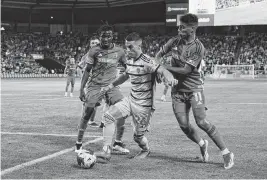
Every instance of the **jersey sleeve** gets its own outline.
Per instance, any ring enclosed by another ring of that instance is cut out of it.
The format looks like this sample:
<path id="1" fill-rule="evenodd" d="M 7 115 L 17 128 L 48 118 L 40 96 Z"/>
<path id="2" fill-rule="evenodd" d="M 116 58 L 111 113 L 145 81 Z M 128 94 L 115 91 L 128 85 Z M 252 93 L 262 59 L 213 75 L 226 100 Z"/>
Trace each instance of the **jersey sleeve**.
<path id="1" fill-rule="evenodd" d="M 143 64 L 146 69 L 148 73 L 153 73 L 157 71 L 157 69 L 161 66 L 155 62 L 152 58 L 144 58 L 143 60 Z"/>
<path id="2" fill-rule="evenodd" d="M 86 59 L 89 54 L 90 53 L 86 53 L 81 59 L 81 60 L 78 65 L 79 67 L 84 68 L 86 65 Z"/>
<path id="3" fill-rule="evenodd" d="M 85 62 L 89 64 L 93 64 L 91 65 L 95 64 L 95 57 L 94 59 L 95 52 L 93 48 L 92 49 L 91 48 L 85 57 Z"/>
<path id="4" fill-rule="evenodd" d="M 166 44 L 163 45 L 161 49 L 164 54 L 166 54 L 170 52 L 174 43 L 178 41 L 177 40 L 181 39 L 180 38 L 174 37 L 170 39 L 169 39 Z"/>
<path id="5" fill-rule="evenodd" d="M 120 55 L 119 63 L 120 62 L 124 67 L 126 65 L 127 59 L 126 61 L 126 56 L 124 51 L 122 48 Z"/>
<path id="6" fill-rule="evenodd" d="M 184 57 L 186 63 L 196 68 L 199 64 L 203 58 L 204 56 L 205 49 L 203 45 L 199 43 L 200 44 L 195 44 L 194 46 L 190 47 L 189 51 L 188 49 Z"/>

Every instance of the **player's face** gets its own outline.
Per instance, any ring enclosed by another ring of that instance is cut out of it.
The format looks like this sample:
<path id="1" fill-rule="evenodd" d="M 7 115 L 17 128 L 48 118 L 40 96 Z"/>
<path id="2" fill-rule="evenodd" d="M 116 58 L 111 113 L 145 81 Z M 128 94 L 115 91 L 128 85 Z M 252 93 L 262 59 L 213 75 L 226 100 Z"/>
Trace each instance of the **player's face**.
<path id="1" fill-rule="evenodd" d="M 97 40 L 91 40 L 90 43 L 90 48 L 91 48 L 99 44 L 100 43 L 99 40 L 95 39 Z"/>
<path id="2" fill-rule="evenodd" d="M 194 32 L 193 26 L 191 26 L 181 22 L 181 24 L 178 29 L 178 34 L 184 39 L 188 39 Z"/>
<path id="3" fill-rule="evenodd" d="M 127 41 L 125 45 L 126 47 L 126 52 L 128 53 L 126 53 L 129 58 L 137 58 L 137 57 L 141 52 L 141 48 L 139 44 L 133 41 Z"/>
<path id="4" fill-rule="evenodd" d="M 113 38 L 113 32 L 111 31 L 102 31 L 100 35 L 100 37 L 101 45 L 105 47 L 109 47 L 112 42 Z"/>

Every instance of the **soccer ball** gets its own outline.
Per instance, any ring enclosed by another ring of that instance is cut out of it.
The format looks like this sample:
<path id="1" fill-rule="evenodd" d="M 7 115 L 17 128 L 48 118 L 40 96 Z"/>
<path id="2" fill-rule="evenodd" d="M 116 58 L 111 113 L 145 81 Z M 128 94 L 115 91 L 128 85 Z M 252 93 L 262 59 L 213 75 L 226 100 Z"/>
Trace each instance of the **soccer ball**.
<path id="1" fill-rule="evenodd" d="M 96 159 L 96 157 L 92 151 L 88 150 L 80 150 L 82 151 L 78 152 L 77 157 L 77 162 L 80 167 L 87 169 L 91 168 L 95 165 L 97 157 Z"/>

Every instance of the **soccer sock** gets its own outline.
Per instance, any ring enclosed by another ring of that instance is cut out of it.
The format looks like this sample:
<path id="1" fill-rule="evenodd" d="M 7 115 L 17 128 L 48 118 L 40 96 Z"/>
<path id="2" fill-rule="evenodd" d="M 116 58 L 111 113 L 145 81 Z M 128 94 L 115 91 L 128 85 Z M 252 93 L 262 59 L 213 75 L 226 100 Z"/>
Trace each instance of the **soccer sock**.
<path id="1" fill-rule="evenodd" d="M 77 141 L 78 143 L 82 143 L 83 135 L 84 137 L 84 131 L 86 130 L 80 129 L 78 131 L 78 137 Z"/>
<path id="2" fill-rule="evenodd" d="M 225 155 L 231 152 L 226 148 L 225 149 L 221 151 L 222 155 Z"/>
<path id="3" fill-rule="evenodd" d="M 209 136 L 221 151 L 227 148 L 226 147 L 226 146 L 224 142 L 222 137 L 215 126 L 213 124 L 210 129 L 207 132 L 207 133 Z"/>
<path id="4" fill-rule="evenodd" d="M 169 87 L 167 86 L 165 86 L 163 94 L 164 95 L 166 96 L 167 92 Z"/>
<path id="5" fill-rule="evenodd" d="M 103 134 L 104 142 L 104 146 L 109 146 L 111 147 L 113 137 L 115 130 L 115 126 L 114 122 L 112 123 L 108 123 L 107 125 L 107 122 L 103 128 Z"/>
<path id="6" fill-rule="evenodd" d="M 72 94 L 74 90 L 74 86 L 71 86 L 71 92 Z"/>
<path id="7" fill-rule="evenodd" d="M 89 121 L 94 122 L 96 113 L 96 109 L 98 108 L 95 108 L 93 112 Z"/>
<path id="8" fill-rule="evenodd" d="M 115 139 L 117 142 L 121 142 L 122 141 L 123 133 L 124 135 L 125 125 L 124 127 L 125 122 L 125 118 L 124 118 L 117 120 L 116 127 L 116 135 Z"/>
<path id="9" fill-rule="evenodd" d="M 198 144 L 201 148 L 205 143 L 203 139 L 201 139 Z"/>

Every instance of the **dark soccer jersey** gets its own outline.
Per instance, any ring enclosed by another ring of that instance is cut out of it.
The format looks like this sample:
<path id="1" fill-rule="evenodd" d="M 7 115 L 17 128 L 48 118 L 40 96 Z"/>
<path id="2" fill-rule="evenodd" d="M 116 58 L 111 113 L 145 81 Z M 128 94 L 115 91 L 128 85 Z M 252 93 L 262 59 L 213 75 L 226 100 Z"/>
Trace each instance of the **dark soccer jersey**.
<path id="1" fill-rule="evenodd" d="M 86 62 L 93 65 L 92 72 L 92 76 L 91 80 L 93 84 L 97 85 L 104 86 L 108 85 L 116 79 L 117 73 L 117 67 L 119 63 L 124 64 L 126 64 L 126 60 L 125 53 L 123 49 L 114 45 L 113 46 L 113 47 L 108 49 L 104 49 L 99 46 L 94 47 L 90 49 L 87 58 L 86 57 Z"/>
<path id="2" fill-rule="evenodd" d="M 69 76 L 75 76 L 76 72 L 76 63 L 74 58 L 70 58 L 66 60 L 67 74 Z"/>
<path id="3" fill-rule="evenodd" d="M 201 62 L 204 56 L 205 49 L 202 43 L 197 39 L 196 39 L 192 42 L 188 44 L 183 43 L 182 40 L 177 40 L 171 39 L 162 47 L 164 53 L 167 53 L 171 50 L 172 54 L 171 66 L 176 67 L 184 67 L 186 63 L 187 64 L 191 65 L 193 68 L 192 72 L 186 75 L 177 74 L 173 73 L 174 77 L 179 80 L 178 81 L 178 86 L 177 84 L 174 88 L 173 86 L 173 91 L 186 92 L 195 92 L 202 91 L 204 82 L 203 76 L 201 72 L 202 70 L 201 66 Z"/>

